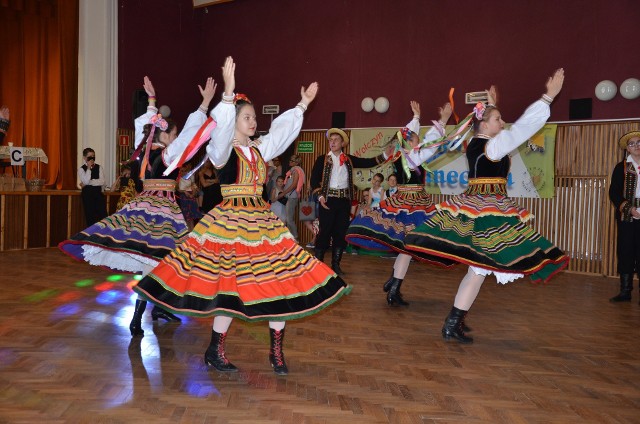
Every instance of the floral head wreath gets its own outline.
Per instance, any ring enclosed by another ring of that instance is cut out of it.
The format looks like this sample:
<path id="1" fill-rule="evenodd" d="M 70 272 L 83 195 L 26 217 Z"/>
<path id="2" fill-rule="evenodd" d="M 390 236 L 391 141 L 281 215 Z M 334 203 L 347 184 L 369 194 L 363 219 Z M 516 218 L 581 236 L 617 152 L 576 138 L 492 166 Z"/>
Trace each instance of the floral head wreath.
<path id="1" fill-rule="evenodd" d="M 481 102 L 478 102 L 475 106 L 473 110 L 475 117 L 478 121 L 482 121 L 486 108 L 485 104 Z"/>
<path id="2" fill-rule="evenodd" d="M 167 130 L 169 125 L 167 121 L 163 118 L 161 114 L 156 114 L 151 117 L 150 122 L 153 126 L 158 128 L 162 131 L 166 131 Z"/>
<path id="3" fill-rule="evenodd" d="M 409 141 L 414 133 L 413 131 L 406 127 L 405 127 L 400 130 L 400 133 L 402 137 L 405 141 Z"/>
<path id="4" fill-rule="evenodd" d="M 234 104 L 238 102 L 239 101 L 244 101 L 250 104 L 252 104 L 252 103 L 248 97 L 245 94 L 239 93 L 235 95 L 234 100 Z"/>

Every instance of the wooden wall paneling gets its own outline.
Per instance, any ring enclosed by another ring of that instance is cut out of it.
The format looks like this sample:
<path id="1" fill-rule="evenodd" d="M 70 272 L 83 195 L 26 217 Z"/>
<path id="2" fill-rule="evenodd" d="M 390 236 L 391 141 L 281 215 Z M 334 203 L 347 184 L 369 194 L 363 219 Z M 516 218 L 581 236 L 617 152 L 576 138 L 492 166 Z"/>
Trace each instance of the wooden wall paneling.
<path id="1" fill-rule="evenodd" d="M 5 240 L 6 220 L 6 212 L 5 208 L 6 202 L 6 195 L 2 194 L 4 195 L 0 195 L 0 251 L 5 251 Z"/>
<path id="2" fill-rule="evenodd" d="M 78 192 L 78 196 L 70 196 L 71 204 L 70 212 L 71 214 L 70 225 L 69 229 L 70 233 L 69 237 L 70 237 L 87 227 L 86 224 L 82 202 L 81 197 Z"/>
<path id="3" fill-rule="evenodd" d="M 71 202 L 71 196 L 66 196 L 53 195 L 49 196 L 51 205 L 50 210 L 50 220 L 52 224 L 50 234 L 49 246 L 55 246 L 59 243 L 69 238 L 68 234 L 70 218 L 69 210 Z"/>
<path id="4" fill-rule="evenodd" d="M 118 192 L 106 192 L 105 195 L 107 207 L 107 212 L 109 216 L 117 211 L 117 205 L 120 197 L 120 193 Z"/>
<path id="5" fill-rule="evenodd" d="M 24 203 L 24 219 L 22 239 L 22 243 L 23 249 L 27 249 L 28 245 L 28 235 L 29 221 L 28 217 L 29 213 L 29 206 L 28 197 L 26 196 L 21 199 Z"/>
<path id="6" fill-rule="evenodd" d="M 46 241 L 46 247 L 50 247 L 51 246 L 51 242 L 50 238 L 51 234 L 51 196 L 47 194 L 47 200 L 46 204 L 47 210 L 47 214 Z"/>
<path id="7" fill-rule="evenodd" d="M 71 237 L 72 220 L 72 198 L 68 196 L 67 200 L 67 204 L 66 213 L 67 213 L 66 220 L 66 232 L 65 239 L 67 239 Z"/>
<path id="8" fill-rule="evenodd" d="M 5 198 L 6 205 L 5 210 L 6 214 L 5 225 L 5 239 L 4 250 L 23 249 L 24 247 L 24 240 L 25 214 L 25 201 L 24 196 L 10 195 L 6 195 Z"/>
<path id="9" fill-rule="evenodd" d="M 27 203 L 27 214 L 26 221 L 27 223 L 25 243 L 27 248 L 38 248 L 47 247 L 47 220 L 48 216 L 47 211 L 47 196 L 43 194 L 32 194 L 24 197 L 24 198 Z"/>

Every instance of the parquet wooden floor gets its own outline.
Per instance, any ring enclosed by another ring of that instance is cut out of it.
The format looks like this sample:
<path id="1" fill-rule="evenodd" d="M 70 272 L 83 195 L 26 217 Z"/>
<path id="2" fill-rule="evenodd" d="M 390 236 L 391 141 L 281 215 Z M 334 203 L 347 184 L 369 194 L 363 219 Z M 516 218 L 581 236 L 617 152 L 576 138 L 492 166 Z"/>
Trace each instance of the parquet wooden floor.
<path id="1" fill-rule="evenodd" d="M 464 268 L 448 271 L 413 263 L 402 288 L 411 305 L 405 309 L 387 307 L 381 287 L 391 268 L 393 260 L 367 256 L 346 256 L 342 263 L 354 293 L 323 313 L 288 325 L 284 349 L 291 374 L 281 378 L 273 374 L 268 363 L 268 325 L 234 321 L 227 344 L 229 358 L 242 370 L 233 376 L 207 370 L 201 357 L 209 342 L 211 321 L 186 318 L 182 324 L 153 323 L 147 311 L 143 325 L 147 335 L 131 340 L 128 327 L 135 297 L 127 286 L 132 278 L 75 262 L 54 249 L 0 253 L 0 422 L 12 423 L 466 423 L 640 423 L 640 310 L 637 287 L 631 303 L 612 305 L 607 299 L 617 292 L 617 280 L 563 273 L 546 286 L 536 286 L 524 281 L 500 287 L 489 277 L 467 319 L 476 341 L 471 345 L 444 342 L 440 335 L 441 324 L 449 310 Z"/>

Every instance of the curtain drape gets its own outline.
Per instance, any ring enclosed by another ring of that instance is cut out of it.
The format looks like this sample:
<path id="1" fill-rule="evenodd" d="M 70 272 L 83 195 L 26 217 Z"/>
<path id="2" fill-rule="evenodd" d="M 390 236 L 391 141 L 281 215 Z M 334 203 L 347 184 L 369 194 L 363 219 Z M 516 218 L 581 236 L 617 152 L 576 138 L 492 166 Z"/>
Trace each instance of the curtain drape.
<path id="1" fill-rule="evenodd" d="M 41 147 L 49 158 L 49 163 L 41 167 L 41 176 L 49 188 L 66 189 L 76 188 L 78 48 L 79 0 L 0 0 L 0 43 L 3 53 L 0 63 L 0 104 L 9 106 L 11 115 L 11 125 L 5 141 L 12 141 L 14 146 Z M 27 163 L 27 178 L 35 178 L 37 170 L 35 163 Z"/>

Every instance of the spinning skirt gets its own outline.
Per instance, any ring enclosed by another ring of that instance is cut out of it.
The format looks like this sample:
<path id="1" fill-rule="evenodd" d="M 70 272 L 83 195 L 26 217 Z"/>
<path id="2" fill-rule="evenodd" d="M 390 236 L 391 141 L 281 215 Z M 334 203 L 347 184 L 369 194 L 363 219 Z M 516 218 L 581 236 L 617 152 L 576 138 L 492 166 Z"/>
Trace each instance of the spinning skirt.
<path id="1" fill-rule="evenodd" d="M 295 319 L 314 314 L 328 306 L 350 291 L 350 287 L 327 266 L 316 259 L 296 243 L 285 225 L 260 197 L 229 197 L 209 212 L 195 227 L 186 240 L 169 255 L 146 277 L 139 281 L 133 289 L 143 297 L 163 307 L 183 315 L 202 316 L 225 315 L 251 321 L 273 320 L 280 321 Z"/>
<path id="2" fill-rule="evenodd" d="M 506 187 L 502 179 L 472 179 L 466 192 L 436 206 L 438 210 L 427 222 L 409 232 L 405 240 L 406 248 L 419 255 L 434 255 L 498 273 L 511 273 L 529 275 L 534 282 L 547 282 L 553 275 L 566 267 L 569 259 L 563 252 L 525 223 L 533 217 L 529 212 L 515 204 L 506 194 Z"/>
<path id="3" fill-rule="evenodd" d="M 397 193 L 381 202 L 380 209 L 372 210 L 363 210 L 356 216 L 350 225 L 346 238 L 349 243 L 358 246 L 368 249 L 407 254 L 419 260 L 428 262 L 447 267 L 454 265 L 454 261 L 435 256 L 423 255 L 418 255 L 414 252 L 407 250 L 405 246 L 405 238 L 408 233 L 425 222 L 436 212 L 430 195 L 425 192 L 423 185 L 401 185 Z"/>
<path id="4" fill-rule="evenodd" d="M 177 244 L 185 238 L 188 233 L 188 228 L 171 189 L 175 182 L 170 180 L 145 180 L 145 190 L 116 212 L 75 235 L 70 239 L 60 243 L 59 248 L 65 253 L 76 259 L 85 261 L 90 264 L 133 273 L 148 271 L 157 265 L 159 261 L 173 250 Z"/>

